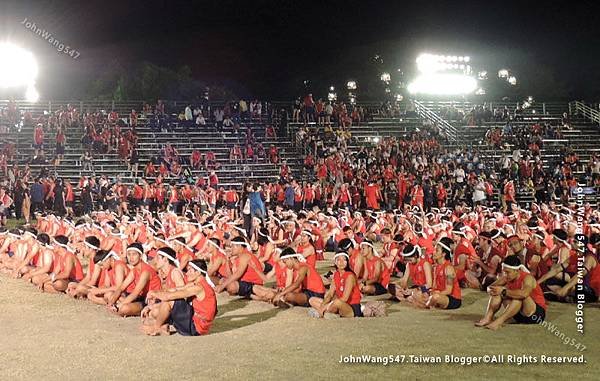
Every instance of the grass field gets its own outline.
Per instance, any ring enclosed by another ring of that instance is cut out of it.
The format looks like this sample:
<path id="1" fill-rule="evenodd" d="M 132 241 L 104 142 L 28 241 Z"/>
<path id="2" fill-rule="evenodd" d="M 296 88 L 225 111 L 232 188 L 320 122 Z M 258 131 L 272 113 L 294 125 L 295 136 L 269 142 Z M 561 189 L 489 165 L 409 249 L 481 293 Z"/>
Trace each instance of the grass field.
<path id="1" fill-rule="evenodd" d="M 425 380 L 444 378 L 466 380 L 501 379 L 559 379 L 596 380 L 600 371 L 600 356 L 598 338 L 600 331 L 600 308 L 589 304 L 585 311 L 585 335 L 576 334 L 574 306 L 554 303 L 549 306 L 548 319 L 561 332 L 588 347 L 582 353 L 541 326 L 508 325 L 496 332 L 474 327 L 473 322 L 483 314 L 487 299 L 482 292 L 464 291 L 463 307 L 454 311 L 422 311 L 394 303 L 389 305 L 388 316 L 381 318 L 318 320 L 308 318 L 304 308 L 280 310 L 266 304 L 219 296 L 219 313 L 209 336 L 192 338 L 177 336 L 151 338 L 138 333 L 139 318 L 124 319 L 111 315 L 102 308 L 83 301 L 71 300 L 65 296 L 43 294 L 28 284 L 1 276 L 0 281 L 0 355 L 3 360 L 0 369 L 0 379 L 129 379 L 138 378 L 163 380 L 174 379 L 378 379 L 384 377 Z M 410 363 L 410 355 L 437 356 L 531 355 L 574 356 L 584 353 L 587 364 L 509 364 L 505 363 L 467 365 Z M 339 363 L 341 356 L 364 355 L 378 356 L 405 355 L 403 364 L 351 364 Z"/>

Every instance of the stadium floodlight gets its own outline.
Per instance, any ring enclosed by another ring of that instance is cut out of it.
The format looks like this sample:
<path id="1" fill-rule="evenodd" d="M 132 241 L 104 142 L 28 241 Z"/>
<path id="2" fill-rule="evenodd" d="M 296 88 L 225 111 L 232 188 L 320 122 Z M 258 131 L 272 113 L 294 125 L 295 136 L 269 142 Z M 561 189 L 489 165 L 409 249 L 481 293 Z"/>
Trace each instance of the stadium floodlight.
<path id="1" fill-rule="evenodd" d="M 465 56 L 464 59 L 464 61 L 468 63 L 469 61 L 470 63 L 470 57 L 469 56 Z"/>
<path id="2" fill-rule="evenodd" d="M 0 43 L 0 87 L 6 88 L 13 87 L 28 86 L 34 84 L 36 80 L 38 72 L 38 65 L 32 53 L 10 43 Z"/>
<path id="3" fill-rule="evenodd" d="M 350 90 L 356 90 L 357 88 L 357 84 L 355 80 L 349 80 L 347 83 L 347 89 Z"/>
<path id="4" fill-rule="evenodd" d="M 498 77 L 501 78 L 508 78 L 509 76 L 509 70 L 507 69 L 502 69 L 498 71 Z"/>
<path id="5" fill-rule="evenodd" d="M 508 82 L 512 85 L 515 86 L 517 84 L 517 80 L 515 76 L 511 76 L 508 78 Z"/>
<path id="6" fill-rule="evenodd" d="M 25 95 L 25 99 L 29 102 L 35 103 L 36 102 L 39 100 L 39 94 L 38 92 L 33 85 L 29 85 L 26 91 Z"/>
<path id="7" fill-rule="evenodd" d="M 391 77 L 390 73 L 386 72 L 383 72 L 380 77 L 380 80 L 386 83 L 389 83 L 391 79 Z"/>
<path id="8" fill-rule="evenodd" d="M 421 75 L 408 85 L 408 92 L 415 94 L 420 93 L 424 94 L 443 95 L 455 95 L 468 94 L 474 92 L 477 87 L 477 81 L 472 77 L 462 74 L 449 74 L 435 73 L 433 74 L 425 74 Z"/>
<path id="9" fill-rule="evenodd" d="M 335 90 L 334 86 L 330 86 L 329 89 L 329 91 L 334 91 Z"/>
<path id="10" fill-rule="evenodd" d="M 478 73 L 478 79 L 481 80 L 485 80 L 487 79 L 487 75 L 488 75 L 487 71 L 481 71 L 479 72 Z"/>

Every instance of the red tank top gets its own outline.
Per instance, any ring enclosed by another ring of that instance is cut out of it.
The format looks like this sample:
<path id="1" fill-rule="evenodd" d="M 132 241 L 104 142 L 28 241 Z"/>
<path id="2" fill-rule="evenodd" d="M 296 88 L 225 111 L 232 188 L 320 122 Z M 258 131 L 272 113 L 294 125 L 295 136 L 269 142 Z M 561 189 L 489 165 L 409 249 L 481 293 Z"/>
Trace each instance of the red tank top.
<path id="1" fill-rule="evenodd" d="M 222 259 L 222 263 L 217 271 L 218 275 L 223 278 L 228 276 L 229 273 L 228 268 L 228 261 L 226 257 L 223 253 L 219 252 L 218 252 L 214 254 L 213 253 L 212 259 L 214 260 L 218 259 Z"/>
<path id="2" fill-rule="evenodd" d="M 108 274 L 110 282 L 110 286 L 116 286 L 116 269 L 121 266 L 124 270 L 123 280 L 124 279 L 125 279 L 129 273 L 129 271 L 130 271 L 125 262 L 121 260 L 118 260 L 114 262 L 113 268 L 108 271 Z"/>
<path id="3" fill-rule="evenodd" d="M 173 272 L 176 271 L 176 268 L 172 266 L 170 266 L 169 271 L 165 280 L 165 285 L 167 289 L 169 289 L 176 288 L 177 286 L 175 283 L 172 278 Z"/>
<path id="4" fill-rule="evenodd" d="M 590 287 L 595 291 L 596 295 L 600 296 L 600 265 L 596 259 L 596 265 L 593 269 L 589 270 L 586 278 L 589 286 Z"/>
<path id="5" fill-rule="evenodd" d="M 157 290 L 161 290 L 161 282 L 159 277 L 156 271 L 149 265 L 145 263 L 141 263 L 141 267 L 136 267 L 131 270 L 134 272 L 134 279 L 132 283 L 127 287 L 127 292 L 132 293 L 135 289 L 137 285 L 140 280 L 142 274 L 145 272 L 149 273 L 150 278 L 145 286 L 142 290 L 139 296 L 146 296 L 149 291 Z"/>
<path id="6" fill-rule="evenodd" d="M 334 282 L 336 289 L 336 297 L 341 298 L 344 293 L 344 288 L 347 281 L 348 277 L 355 277 L 354 273 L 349 271 L 344 271 L 343 275 L 338 270 L 334 274 Z M 357 281 L 356 281 L 347 303 L 351 305 L 359 304 L 362 296 Z"/>
<path id="7" fill-rule="evenodd" d="M 201 301 L 196 297 L 193 298 L 192 305 L 194 312 L 192 319 L 197 332 L 201 334 L 207 334 L 214 320 L 217 310 L 217 301 L 215 293 L 211 286 L 207 282 L 203 276 L 195 282 L 204 290 L 204 297 Z"/>
<path id="8" fill-rule="evenodd" d="M 443 264 L 439 264 L 435 266 L 434 273 L 434 290 L 438 291 L 442 291 L 446 289 L 446 269 L 450 266 L 452 266 L 448 260 L 445 260 Z M 460 287 L 458 283 L 458 279 L 455 277 L 453 281 L 452 291 L 451 291 L 450 295 L 456 299 L 461 299 L 461 292 Z"/>
<path id="9" fill-rule="evenodd" d="M 390 278 L 390 272 L 381 259 L 375 256 L 374 255 L 372 259 L 366 260 L 365 265 L 367 269 L 368 273 L 368 280 L 373 280 L 381 284 L 385 288 L 387 288 Z M 374 274 L 375 276 L 375 267 L 378 262 L 381 262 L 379 279 L 375 279 Z"/>
<path id="10" fill-rule="evenodd" d="M 64 251 L 66 252 L 62 255 L 62 259 L 60 263 L 60 267 L 61 271 L 66 267 L 67 260 L 73 260 L 74 264 L 69 275 L 69 280 L 80 281 L 84 277 L 82 268 L 81 264 L 79 260 L 75 254 L 69 251 Z"/>
<path id="11" fill-rule="evenodd" d="M 407 265 L 409 269 L 409 274 L 413 285 L 418 286 L 422 286 L 426 285 L 426 275 L 424 269 L 424 264 L 428 261 L 424 258 L 420 258 L 416 264 L 412 263 L 408 263 Z"/>
<path id="12" fill-rule="evenodd" d="M 286 287 L 287 277 L 287 266 L 277 263 L 274 266 L 275 270 L 276 286 L 279 290 Z"/>
<path id="13" fill-rule="evenodd" d="M 248 264 L 246 270 L 240 280 L 250 283 L 258 285 L 263 285 L 263 280 L 252 267 Z M 244 254 L 250 256 L 250 261 L 254 262 L 254 267 L 258 269 L 263 268 L 257 257 L 246 251 Z M 236 267 L 239 266 L 240 256 L 235 259 L 234 263 Z"/>
<path id="14" fill-rule="evenodd" d="M 545 310 L 546 308 L 546 304 L 544 296 L 541 287 L 536 282 L 536 287 L 531 291 L 530 295 L 534 302 Z M 519 275 L 516 279 L 512 281 L 507 283 L 506 288 L 509 290 L 515 290 L 522 289 L 525 278 L 530 274 L 524 271 L 519 271 Z"/>
<path id="15" fill-rule="evenodd" d="M 321 278 L 315 267 L 309 264 L 305 263 L 300 263 L 298 268 L 308 267 L 308 272 L 303 280 L 302 285 L 303 290 L 308 290 L 317 293 L 325 293 L 325 287 Z"/>

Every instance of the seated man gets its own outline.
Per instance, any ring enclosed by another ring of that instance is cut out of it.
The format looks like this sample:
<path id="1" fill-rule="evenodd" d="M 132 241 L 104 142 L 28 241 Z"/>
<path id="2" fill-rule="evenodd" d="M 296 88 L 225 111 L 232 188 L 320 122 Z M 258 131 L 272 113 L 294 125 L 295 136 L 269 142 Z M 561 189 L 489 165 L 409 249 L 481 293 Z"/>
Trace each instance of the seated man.
<path id="1" fill-rule="evenodd" d="M 512 318 L 518 323 L 527 324 L 533 324 L 542 322 L 545 318 L 546 302 L 542 291 L 535 279 L 521 262 L 517 256 L 510 256 L 505 258 L 502 264 L 502 275 L 491 285 L 487 288 L 490 298 L 486 312 L 483 318 L 474 325 L 494 330 L 499 329 L 505 322 Z M 503 305 L 505 307 L 504 311 L 494 320 L 494 316 Z"/>
<path id="2" fill-rule="evenodd" d="M 169 324 L 173 325 L 176 331 L 183 336 L 197 336 L 207 334 L 213 322 L 217 312 L 217 302 L 216 295 L 213 289 L 214 285 L 208 277 L 206 264 L 204 260 L 195 259 L 187 263 L 186 271 L 187 281 L 185 286 L 175 289 L 160 291 L 149 291 L 148 296 L 149 301 L 160 301 L 142 310 L 142 325 L 141 330 L 148 335 L 154 335 L 169 334 Z"/>
<path id="3" fill-rule="evenodd" d="M 390 284 L 388 287 L 389 292 L 399 301 L 407 300 L 418 306 L 424 307 L 427 298 L 433 283 L 433 272 L 431 264 L 427 261 L 425 257 L 420 255 L 420 248 L 411 244 L 407 244 L 403 249 L 401 254 L 406 262 L 406 269 L 401 278 L 399 284 Z M 409 281 L 411 284 L 409 288 Z"/>
<path id="4" fill-rule="evenodd" d="M 226 290 L 231 295 L 237 295 L 245 298 L 249 298 L 254 294 L 253 285 L 263 285 L 264 281 L 257 273 L 263 270 L 254 270 L 263 268 L 257 257 L 249 252 L 250 246 L 243 237 L 239 236 L 231 240 L 232 249 L 231 254 L 231 262 L 234 269 L 232 274 L 226 278 L 222 279 L 221 283 L 215 288 L 215 293 L 218 294 Z"/>
<path id="5" fill-rule="evenodd" d="M 570 303 L 581 300 L 577 294 L 583 294 L 583 300 L 588 303 L 593 303 L 598 301 L 600 294 L 600 267 L 597 255 L 587 248 L 587 238 L 583 241 L 585 248 L 585 253 L 584 266 L 581 275 L 583 278 L 583 288 L 576 288 L 580 278 L 574 275 L 564 286 L 552 290 L 553 295 L 560 301 L 570 302 Z M 597 233 L 592 235 L 589 241 L 592 246 L 596 248 L 596 254 L 600 248 L 600 234 Z M 549 271 L 548 276 L 554 276 L 560 273 L 563 269 L 559 266 L 555 266 Z M 549 293 L 545 294 L 550 301 Z"/>
<path id="6" fill-rule="evenodd" d="M 124 317 L 129 316 L 139 315 L 145 305 L 146 296 L 149 291 L 161 289 L 161 281 L 155 269 L 143 261 L 144 251 L 142 244 L 135 242 L 128 246 L 126 254 L 128 263 L 131 268 L 129 273 L 121 285 L 117 286 L 108 298 L 108 304 L 114 312 Z"/>
<path id="7" fill-rule="evenodd" d="M 300 306 L 318 308 L 320 306 L 325 294 L 325 287 L 319 274 L 313 265 L 308 264 L 303 255 L 295 252 L 291 247 L 283 249 L 280 255 L 280 259 L 288 269 L 294 270 L 293 282 L 275 295 L 273 299 L 274 303 L 282 302 Z"/>

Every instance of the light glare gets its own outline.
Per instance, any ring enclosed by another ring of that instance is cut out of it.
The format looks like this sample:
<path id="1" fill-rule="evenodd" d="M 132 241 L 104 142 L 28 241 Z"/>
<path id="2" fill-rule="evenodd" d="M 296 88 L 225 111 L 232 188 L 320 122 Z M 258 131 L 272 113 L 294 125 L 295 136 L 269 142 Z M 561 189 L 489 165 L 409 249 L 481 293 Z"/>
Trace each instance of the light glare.
<path id="1" fill-rule="evenodd" d="M 477 87 L 477 81 L 472 77 L 460 74 L 444 74 L 437 73 L 433 74 L 425 74 L 421 75 L 408 85 L 408 91 L 414 94 L 418 93 L 444 95 L 453 95 L 468 94 L 474 92 Z"/>

